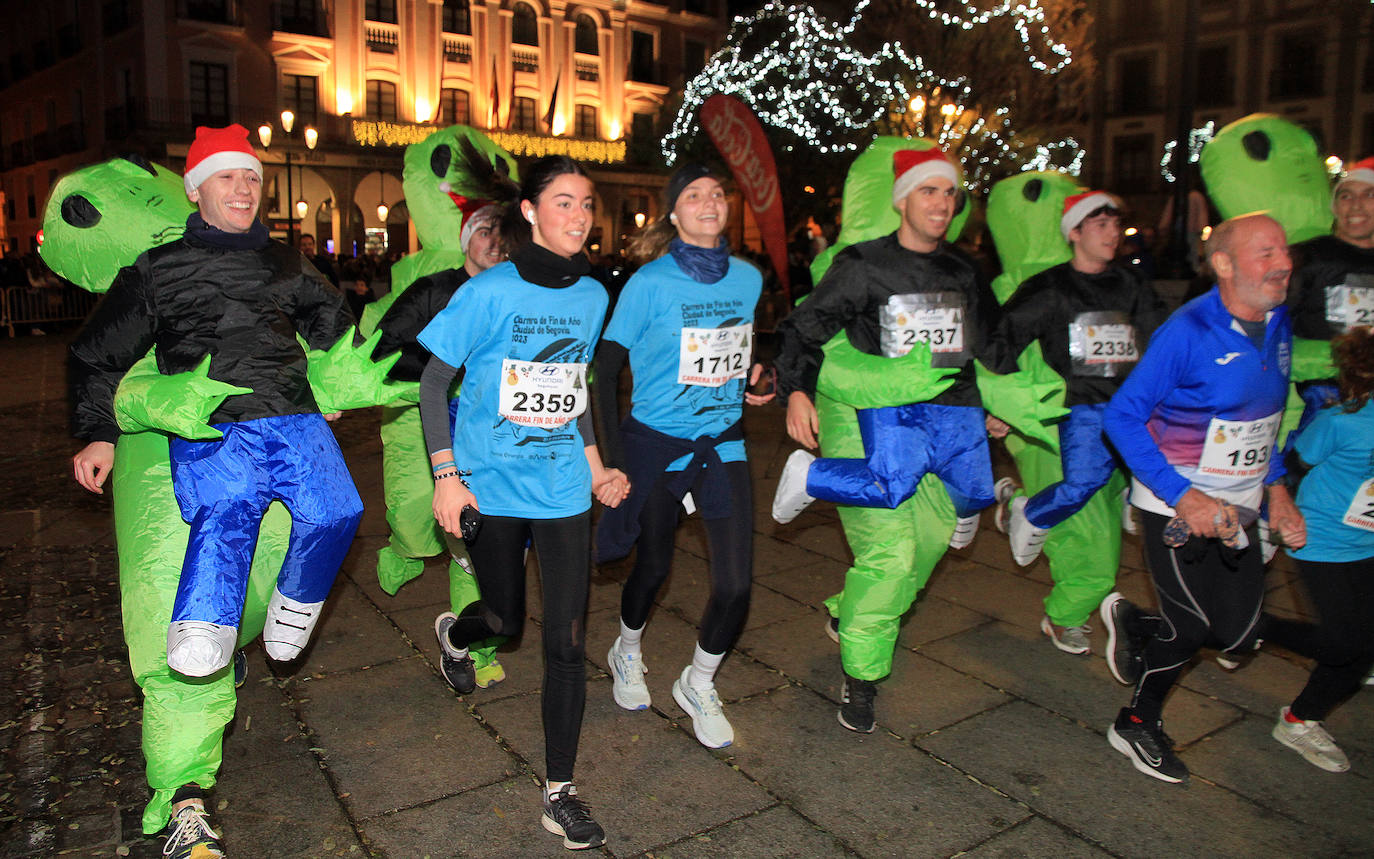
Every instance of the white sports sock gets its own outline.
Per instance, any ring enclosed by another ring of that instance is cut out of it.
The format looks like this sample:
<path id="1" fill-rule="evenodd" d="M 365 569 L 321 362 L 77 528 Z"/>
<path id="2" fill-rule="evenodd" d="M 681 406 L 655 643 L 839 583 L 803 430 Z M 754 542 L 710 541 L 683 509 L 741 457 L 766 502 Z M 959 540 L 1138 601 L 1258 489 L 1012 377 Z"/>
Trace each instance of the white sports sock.
<path id="1" fill-rule="evenodd" d="M 713 678 L 724 657 L 725 653 L 717 654 L 709 654 L 698 643 L 695 648 L 692 661 L 687 680 L 690 686 L 697 689 L 706 689 L 713 688 Z"/>
<path id="2" fill-rule="evenodd" d="M 622 619 L 620 623 L 620 652 L 624 655 L 637 657 L 641 656 L 641 641 L 645 626 L 635 630 L 628 627 Z"/>
<path id="3" fill-rule="evenodd" d="M 565 787 L 572 782 L 555 782 L 546 780 L 546 796 L 551 799 Z"/>

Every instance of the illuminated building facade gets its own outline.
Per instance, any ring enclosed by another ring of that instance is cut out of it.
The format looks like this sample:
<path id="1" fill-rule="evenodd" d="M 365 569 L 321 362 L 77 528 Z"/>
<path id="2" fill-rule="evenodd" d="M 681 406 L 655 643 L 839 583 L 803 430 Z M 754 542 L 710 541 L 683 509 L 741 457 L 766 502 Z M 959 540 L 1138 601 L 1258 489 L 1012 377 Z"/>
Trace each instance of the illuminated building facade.
<path id="1" fill-rule="evenodd" d="M 593 242 L 615 250 L 638 212 L 653 215 L 661 179 L 661 114 L 685 79 L 700 69 L 726 30 L 725 0 L 114 0 L 55 0 L 43 3 L 3 1 L 5 21 L 28 23 L 0 30 L 0 239 L 9 250 L 28 251 L 34 246 L 48 188 L 66 171 L 123 153 L 136 152 L 180 170 L 196 125 L 270 126 L 270 146 L 253 139 L 266 168 L 264 211 L 274 234 L 312 232 L 344 254 L 360 249 L 366 231 L 386 231 L 393 246 L 414 249 L 401 187 L 402 148 L 435 128 L 460 122 L 485 130 L 520 158 L 561 151 L 587 163 L 597 183 L 598 213 Z M 286 109 L 295 115 L 288 132 L 281 116 Z"/>

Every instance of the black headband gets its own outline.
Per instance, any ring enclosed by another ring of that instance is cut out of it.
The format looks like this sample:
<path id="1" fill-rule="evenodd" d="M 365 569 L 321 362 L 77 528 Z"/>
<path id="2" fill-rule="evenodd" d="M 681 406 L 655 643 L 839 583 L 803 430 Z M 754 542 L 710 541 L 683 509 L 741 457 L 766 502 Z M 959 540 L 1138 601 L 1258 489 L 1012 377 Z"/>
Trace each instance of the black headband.
<path id="1" fill-rule="evenodd" d="M 664 190 L 665 213 L 671 213 L 675 207 L 676 201 L 684 189 L 693 182 L 699 179 L 712 176 L 713 172 L 707 166 L 697 163 L 691 163 L 681 167 L 671 176 Z"/>

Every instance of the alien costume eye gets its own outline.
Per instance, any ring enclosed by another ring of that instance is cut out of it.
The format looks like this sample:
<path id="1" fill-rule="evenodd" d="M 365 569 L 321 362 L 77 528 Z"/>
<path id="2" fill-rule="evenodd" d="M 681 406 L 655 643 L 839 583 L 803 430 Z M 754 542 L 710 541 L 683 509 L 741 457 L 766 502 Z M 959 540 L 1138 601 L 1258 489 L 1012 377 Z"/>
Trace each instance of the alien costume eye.
<path id="1" fill-rule="evenodd" d="M 446 177 L 453 159 L 453 153 L 451 147 L 446 144 L 435 147 L 430 156 L 430 169 L 435 176 L 442 179 Z"/>
<path id="2" fill-rule="evenodd" d="M 125 160 L 141 168 L 151 175 L 156 177 L 156 170 L 144 155 L 137 153 L 133 153 L 120 156 Z"/>
<path id="3" fill-rule="evenodd" d="M 960 188 L 956 193 L 955 198 L 955 203 L 954 216 L 957 216 L 964 211 L 968 202 L 968 193 Z"/>
<path id="4" fill-rule="evenodd" d="M 87 198 L 79 194 L 71 194 L 63 199 L 61 206 L 61 215 L 64 222 L 71 226 L 83 229 L 95 226 L 101 219 L 101 213 Z"/>
<path id="5" fill-rule="evenodd" d="M 1025 200 L 1033 203 L 1038 201 L 1044 189 L 1044 184 L 1042 179 L 1037 178 L 1029 181 L 1022 188 L 1022 194 Z"/>
<path id="6" fill-rule="evenodd" d="M 1271 149 L 1271 141 L 1267 133 L 1256 130 L 1245 135 L 1242 139 L 1242 145 L 1246 152 L 1253 160 L 1264 161 L 1268 159 Z"/>

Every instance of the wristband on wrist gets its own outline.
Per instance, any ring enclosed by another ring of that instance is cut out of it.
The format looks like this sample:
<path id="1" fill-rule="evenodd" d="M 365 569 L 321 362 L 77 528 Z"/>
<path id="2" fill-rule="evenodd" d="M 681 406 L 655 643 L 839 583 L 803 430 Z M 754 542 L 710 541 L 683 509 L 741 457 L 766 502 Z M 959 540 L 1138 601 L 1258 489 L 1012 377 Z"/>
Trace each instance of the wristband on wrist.
<path id="1" fill-rule="evenodd" d="M 437 464 L 432 467 L 432 471 L 436 474 L 441 470 L 451 467 L 456 468 L 456 461 L 451 459 L 450 460 Z"/>

